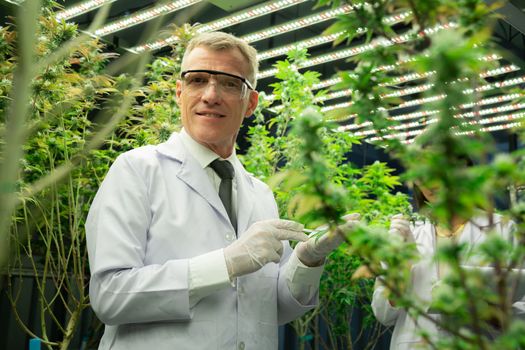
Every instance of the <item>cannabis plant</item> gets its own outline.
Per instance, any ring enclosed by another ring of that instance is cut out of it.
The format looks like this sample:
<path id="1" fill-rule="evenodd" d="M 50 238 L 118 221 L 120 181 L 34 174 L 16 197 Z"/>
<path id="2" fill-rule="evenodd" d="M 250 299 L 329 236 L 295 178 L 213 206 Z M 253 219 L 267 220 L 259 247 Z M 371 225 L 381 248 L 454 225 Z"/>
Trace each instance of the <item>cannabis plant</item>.
<path id="1" fill-rule="evenodd" d="M 301 136 L 300 153 L 307 170 L 287 181 L 297 188 L 302 188 L 294 207 L 310 209 L 301 211 L 302 217 L 314 216 L 319 220 L 327 222 L 336 231 L 340 215 L 348 201 L 345 194 L 351 186 L 345 182 L 336 187 L 326 180 L 329 174 L 321 130 L 327 127 L 327 119 L 347 122 L 348 115 L 356 124 L 369 125 L 369 134 L 378 135 L 372 139 L 405 166 L 404 181 L 417 181 L 425 187 L 437 189 L 437 200 L 424 214 L 437 225 L 451 227 L 453 216 L 469 219 L 482 208 L 490 220 L 495 209 L 494 199 L 508 189 L 523 184 L 523 151 L 489 157 L 496 150 L 491 135 L 481 131 L 481 120 L 476 119 L 483 98 L 495 95 L 481 78 L 486 70 L 499 66 L 489 53 L 496 51 L 490 41 L 490 26 L 493 8 L 480 1 L 473 0 L 459 1 L 437 0 L 433 1 L 353 1 L 354 11 L 341 17 L 327 32 L 342 32 L 338 43 L 351 43 L 360 32 L 357 28 L 367 28 L 365 38 L 375 48 L 353 58 L 355 69 L 339 73 L 341 83 L 336 87 L 350 89 L 352 102 L 349 107 L 324 115 L 315 110 L 302 113 L 293 123 L 294 134 Z M 391 301 L 408 312 L 409 317 L 418 317 L 435 324 L 446 336 L 437 338 L 421 330 L 422 348 L 443 349 L 513 349 L 525 346 L 525 324 L 514 316 L 511 307 L 517 281 L 511 284 L 511 274 L 522 269 L 524 258 L 523 205 L 520 196 L 515 196 L 511 208 L 500 212 L 517 224 L 511 243 L 488 231 L 486 241 L 474 249 L 456 241 L 439 248 L 436 256 L 437 262 L 448 266 L 451 273 L 435 286 L 432 300 L 428 303 L 417 299 L 410 291 L 410 268 L 418 261 L 417 247 L 392 238 L 382 225 L 369 222 L 345 236 L 348 244 L 342 251 L 358 259 L 353 278 L 375 278 L 386 287 Z M 431 106 L 436 116 L 429 126 L 416 140 L 395 135 L 393 131 L 404 128 L 399 121 L 389 115 L 388 110 L 400 104 L 393 91 L 397 77 L 385 70 L 394 63 L 401 73 L 418 73 L 429 80 L 429 88 L 424 94 L 434 102 Z M 385 20 L 387 15 L 409 10 L 407 35 L 411 39 L 393 46 L 394 33 Z M 476 256 L 483 265 L 494 267 L 497 289 L 486 285 L 478 272 L 465 270 L 460 263 L 467 255 Z M 431 27 L 449 22 L 460 23 L 444 31 L 428 31 Z M 331 294 L 347 295 L 344 284 L 332 284 Z M 472 108 L 474 118 L 467 122 L 459 111 Z M 319 5 L 339 5 L 341 1 L 320 0 Z M 466 158 L 474 159 L 475 165 L 466 169 L 463 165 Z M 442 315 L 437 319 L 429 314 L 429 309 Z M 403 206 L 394 209 L 403 213 Z"/>

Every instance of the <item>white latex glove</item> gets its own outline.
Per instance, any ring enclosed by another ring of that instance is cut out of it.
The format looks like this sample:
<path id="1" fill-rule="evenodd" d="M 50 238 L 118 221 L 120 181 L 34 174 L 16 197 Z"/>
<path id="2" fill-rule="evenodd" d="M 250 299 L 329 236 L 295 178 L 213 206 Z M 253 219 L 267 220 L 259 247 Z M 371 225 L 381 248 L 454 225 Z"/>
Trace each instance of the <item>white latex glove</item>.
<path id="1" fill-rule="evenodd" d="M 283 252 L 283 247 L 282 240 L 287 240 L 306 241 L 309 237 L 302 232 L 304 226 L 297 222 L 286 220 L 275 219 L 256 222 L 251 225 L 248 229 L 240 238 L 224 249 L 224 254 L 230 279 L 257 271 L 269 262 L 279 262 Z"/>
<path id="2" fill-rule="evenodd" d="M 312 237 L 308 239 L 308 241 L 299 243 L 295 249 L 296 254 L 300 261 L 307 266 L 313 267 L 314 266 L 319 266 L 323 263 L 326 256 L 342 244 L 344 241 L 343 237 L 335 232 L 331 231 L 319 237 Z M 346 234 L 349 231 L 359 224 L 360 214 L 356 213 L 344 215 L 343 219 L 347 222 L 337 227 L 338 229 Z"/>
<path id="3" fill-rule="evenodd" d="M 411 243 L 415 243 L 414 237 L 411 231 L 409 222 L 402 214 L 398 214 L 391 217 L 391 222 L 390 226 L 389 233 L 394 234 L 399 236 L 406 242 Z"/>

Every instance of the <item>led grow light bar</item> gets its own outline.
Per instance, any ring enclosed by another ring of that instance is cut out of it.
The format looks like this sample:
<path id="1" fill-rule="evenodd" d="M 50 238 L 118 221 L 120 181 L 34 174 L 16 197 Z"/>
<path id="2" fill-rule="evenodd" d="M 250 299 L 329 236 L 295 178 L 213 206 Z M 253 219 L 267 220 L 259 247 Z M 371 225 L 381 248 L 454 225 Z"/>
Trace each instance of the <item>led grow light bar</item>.
<path id="1" fill-rule="evenodd" d="M 259 17 L 299 4 L 308 0 L 276 0 L 271 2 L 266 3 L 252 7 L 246 10 L 240 11 L 234 14 L 206 24 L 201 25 L 195 30 L 199 33 L 218 30 Z M 173 35 L 165 39 L 161 39 L 154 42 L 141 45 L 131 48 L 132 51 L 137 52 L 142 52 L 148 50 L 155 50 L 174 43 L 180 39 L 177 36 Z"/>
<path id="2" fill-rule="evenodd" d="M 414 137 L 419 135 L 424 132 L 426 128 L 419 128 L 421 129 L 412 130 L 404 132 L 393 134 L 389 134 L 382 137 L 373 137 L 366 140 L 370 142 L 375 142 L 384 139 L 394 139 L 392 138 L 403 139 L 410 138 L 413 140 Z M 494 121 L 486 120 L 482 120 L 478 123 L 474 122 L 468 122 L 468 124 L 473 125 L 484 125 L 494 123 L 498 123 L 504 121 L 514 121 L 519 120 L 525 118 L 525 112 L 522 112 L 513 114 L 510 115 L 500 116 L 500 118 L 488 118 Z M 522 126 L 522 122 L 513 122 L 511 123 L 505 123 L 497 125 L 486 127 L 480 128 L 479 131 L 485 132 L 489 132 L 498 130 L 502 130 L 514 127 Z M 465 135 L 472 134 L 472 132 L 456 132 L 455 135 Z M 406 143 L 410 143 L 410 140 L 406 140 L 405 139 Z"/>
<path id="3" fill-rule="evenodd" d="M 90 1 L 85 1 L 78 4 L 74 6 L 59 12 L 57 12 L 55 16 L 57 20 L 67 20 L 88 12 L 103 6 L 103 5 L 111 3 L 117 0 L 88 0 Z"/>
<path id="4" fill-rule="evenodd" d="M 160 16 L 168 14 L 192 5 L 200 2 L 203 0 L 177 0 L 169 3 L 165 3 L 146 10 L 139 11 L 123 19 L 115 21 L 95 31 L 94 35 L 102 36 L 122 30 L 147 21 Z"/>
<path id="5" fill-rule="evenodd" d="M 420 36 L 429 35 L 438 31 L 454 27 L 458 25 L 452 22 L 443 25 L 439 25 L 425 30 L 424 33 L 412 34 L 414 33 L 399 35 L 395 39 L 389 40 L 385 39 L 375 40 L 368 44 L 359 45 L 311 58 L 306 60 L 301 64 L 300 68 L 305 68 L 317 65 L 342 59 L 350 57 L 369 51 L 378 47 L 379 46 L 390 46 L 400 42 L 405 42 L 416 36 Z M 378 68 L 378 70 L 387 71 L 395 70 L 399 64 L 407 63 L 413 61 L 414 57 L 408 57 L 394 65 L 386 65 Z M 273 76 L 278 70 L 274 68 L 259 72 L 258 79 L 262 79 Z M 409 13 L 405 13 L 406 17 L 410 15 Z M 491 57 L 491 55 L 486 57 Z"/>
<path id="6" fill-rule="evenodd" d="M 475 91 L 479 92 L 486 91 L 502 87 L 506 87 L 518 84 L 524 82 L 525 76 L 521 78 L 514 78 L 495 83 L 485 84 L 476 88 L 475 90 L 471 89 L 462 90 L 464 94 L 470 94 Z M 405 96 L 410 94 L 424 92 L 431 88 L 434 84 L 425 84 L 401 90 L 381 96 L 386 98 L 391 97 L 398 97 Z M 495 76 L 519 70 L 520 68 L 514 65 L 508 65 L 480 73 L 480 77 L 484 77 Z M 322 102 L 333 99 L 351 95 L 352 90 L 350 89 L 340 91 L 336 91 L 328 94 L 315 100 L 318 102 Z M 424 74 L 414 73 L 399 77 L 395 80 L 409 81 L 408 78 L 421 79 L 435 74 L 435 70 Z M 341 78 L 338 77 L 320 82 L 314 86 L 314 90 L 323 87 L 328 87 L 341 82 Z M 282 104 L 277 106 L 273 107 L 270 109 L 277 112 L 282 108 Z M 322 109 L 324 111 L 328 111 L 339 108 L 330 108 L 333 106 L 327 106 Z M 427 102 L 423 99 L 419 99 L 417 100 L 413 100 L 415 104 Z M 273 95 L 269 95 L 265 98 L 270 101 L 274 99 Z M 345 104 L 341 108 L 351 106 L 352 102 L 351 101 Z M 391 86 L 396 84 L 380 84 L 383 86 Z M 355 115 L 350 115 L 345 119 L 349 119 L 355 117 Z M 391 111 L 401 107 L 397 106 L 392 108 Z"/>
<path id="7" fill-rule="evenodd" d="M 478 110 L 480 111 L 457 114 L 454 117 L 460 119 L 474 118 L 479 116 L 483 116 L 518 110 L 525 109 L 525 103 L 513 103 L 513 104 L 489 108 Z M 432 110 L 428 111 L 422 111 L 398 116 L 390 117 L 389 120 L 400 121 L 414 119 L 418 119 L 439 114 L 439 110 Z M 350 124 L 339 127 L 340 130 L 349 131 L 361 129 L 367 127 L 372 126 L 373 122 L 366 122 L 359 124 Z M 392 129 L 399 130 L 405 128 L 412 128 L 416 122 L 411 122 L 409 123 L 404 123 L 400 125 L 392 126 Z M 375 132 L 375 130 L 366 130 L 370 134 Z"/>
<path id="8" fill-rule="evenodd" d="M 275 36 L 295 30 L 316 24 L 321 23 L 334 18 L 339 15 L 349 13 L 353 11 L 353 6 L 349 5 L 344 5 L 340 7 L 321 12 L 291 21 L 243 36 L 241 39 L 251 43 Z"/>
<path id="9" fill-rule="evenodd" d="M 484 106 L 492 104 L 505 102 L 515 100 L 525 95 L 515 93 L 513 94 L 509 94 L 483 99 L 474 103 L 460 105 L 460 108 L 464 109 L 468 108 Z M 476 112 L 469 112 L 461 114 L 457 114 L 456 117 L 460 117 L 469 118 L 512 110 L 518 108 L 522 105 L 517 103 L 514 104 L 489 108 L 483 109 Z M 439 110 L 431 110 L 429 111 L 421 111 L 389 117 L 390 120 L 400 121 L 413 119 L 431 116 L 439 113 Z M 354 123 L 345 125 L 340 127 L 341 130 L 355 130 L 372 125 L 371 121 L 358 124 Z M 356 117 L 356 115 L 350 115 L 348 119 Z M 389 110 L 396 109 L 393 108 Z"/>
<path id="10" fill-rule="evenodd" d="M 480 125 L 498 123 L 515 119 L 520 118 L 525 114 L 525 112 L 519 112 L 519 113 L 500 115 L 477 119 L 479 120 L 466 121 L 461 124 L 466 125 L 468 124 L 473 125 L 482 124 Z M 394 131 L 405 130 L 415 128 L 432 124 L 438 122 L 438 117 L 425 120 L 421 120 L 407 123 L 403 123 L 399 125 L 394 125 L 384 130 L 386 132 L 391 130 Z M 515 104 L 508 106 L 503 106 L 508 108 L 502 108 L 498 112 L 494 112 L 490 109 L 484 111 L 484 114 L 492 114 L 499 113 L 503 111 L 520 110 L 525 108 L 525 104 Z M 372 129 L 368 129 L 366 130 L 353 132 L 353 135 L 360 136 L 368 136 L 376 134 L 376 130 Z M 458 119 L 465 119 L 459 115 L 453 116 Z M 340 130 L 352 130 L 349 128 L 343 128 Z"/>
<path id="11" fill-rule="evenodd" d="M 297 29 L 301 28 L 330 19 L 334 17 L 334 13 L 326 11 L 326 13 L 321 13 L 277 26 L 269 28 L 265 30 L 241 37 L 248 42 L 252 42 L 260 40 Z M 295 48 L 308 48 L 332 42 L 345 32 L 339 32 L 334 34 L 318 36 L 288 45 L 283 46 L 263 52 L 258 54 L 258 60 L 261 61 L 278 56 L 283 55 Z M 401 13 L 389 16 L 383 20 L 386 25 L 392 25 L 405 20 L 412 14 L 409 10 Z M 334 12 L 337 10 L 350 12 L 353 9 L 347 5 L 338 9 L 330 10 Z M 355 34 L 362 34 L 368 31 L 364 28 L 358 28 Z M 367 44 L 366 47 L 370 50 L 380 44 Z"/>
<path id="12" fill-rule="evenodd" d="M 488 127 L 480 128 L 479 131 L 484 132 L 489 132 L 503 130 L 514 128 L 521 127 L 523 126 L 523 122 L 515 122 L 513 123 L 506 123 L 492 126 Z M 413 137 L 409 138 L 410 139 L 400 140 L 400 141 L 405 144 L 410 144 L 414 142 L 416 136 L 423 132 L 423 130 L 417 134 Z M 457 135 L 464 135 L 473 134 L 472 132 L 458 132 Z"/>

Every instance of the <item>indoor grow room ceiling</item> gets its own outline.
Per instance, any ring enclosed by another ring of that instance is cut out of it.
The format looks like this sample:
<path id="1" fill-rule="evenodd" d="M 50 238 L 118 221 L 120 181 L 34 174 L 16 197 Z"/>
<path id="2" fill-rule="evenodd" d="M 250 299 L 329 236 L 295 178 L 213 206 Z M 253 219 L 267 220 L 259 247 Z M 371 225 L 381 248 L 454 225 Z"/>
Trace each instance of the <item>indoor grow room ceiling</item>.
<path id="1" fill-rule="evenodd" d="M 115 50 L 151 51 L 156 55 L 169 55 L 171 43 L 176 42 L 177 38 L 169 35 L 159 36 L 152 41 L 142 42 L 141 36 L 150 21 L 163 15 L 163 23 L 167 25 L 173 23 L 180 25 L 184 23 L 200 24 L 199 31 L 221 30 L 230 32 L 245 39 L 258 49 L 260 56 L 259 90 L 271 93 L 268 85 L 274 81 L 272 64 L 284 58 L 287 50 L 298 43 L 308 48 L 310 62 L 301 69 L 320 71 L 322 82 L 318 88 L 328 88 L 335 84 L 335 73 L 340 70 L 351 70 L 353 66 L 347 59 L 371 48 L 360 38 L 355 39 L 350 46 L 339 45 L 334 47 L 332 43 L 333 38 L 322 34 L 336 16 L 351 11 L 351 6 L 344 5 L 336 9 L 314 7 L 317 1 L 293 0 L 255 1 L 251 0 L 215 0 L 211 1 L 191 0 L 160 1 L 118 0 L 67 0 L 63 2 L 65 10 L 58 14 L 61 18 L 77 23 L 81 29 L 86 29 L 93 19 L 97 8 L 106 3 L 111 3 L 110 15 L 105 24 L 94 33 L 113 45 Z M 509 54 L 505 57 L 493 57 L 489 59 L 500 59 L 502 68 L 485 72 L 486 86 L 482 87 L 485 97 L 480 102 L 478 119 L 484 130 L 489 131 L 508 129 L 525 116 L 525 103 L 515 103 L 516 96 L 497 93 L 497 87 L 520 87 L 525 81 L 524 60 L 525 0 L 516 0 L 506 3 L 500 11 L 504 18 L 496 24 L 494 39 Z M 409 139 L 417 135 L 427 125 L 432 123 L 435 113 L 425 105 L 440 97 L 423 98 L 422 93 L 430 87 L 424 76 L 413 74 L 396 74 L 395 67 L 384 67 L 397 78 L 396 93 L 404 102 L 389 111 L 389 116 L 403 123 L 391 131 L 395 135 Z M 346 106 L 350 103 L 349 91 L 331 91 L 324 102 L 324 111 Z M 342 129 L 362 135 L 373 141 L 375 132 L 366 128 L 368 123 L 357 125 L 351 116 L 341 122 Z M 408 14 L 404 11 L 389 16 L 388 21 L 399 34 L 398 41 L 404 40 L 402 35 L 407 26 L 402 22 Z M 473 117 L 472 109 L 467 106 L 459 115 L 467 120 Z M 436 30 L 446 30 L 446 25 Z"/>

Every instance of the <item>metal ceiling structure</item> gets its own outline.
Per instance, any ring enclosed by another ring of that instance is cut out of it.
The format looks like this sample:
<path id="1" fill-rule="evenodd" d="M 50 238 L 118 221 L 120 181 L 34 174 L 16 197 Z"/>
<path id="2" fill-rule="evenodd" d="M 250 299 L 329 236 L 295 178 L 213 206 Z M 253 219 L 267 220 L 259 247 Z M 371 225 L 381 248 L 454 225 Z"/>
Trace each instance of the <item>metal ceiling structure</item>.
<path id="1" fill-rule="evenodd" d="M 300 68 L 319 71 L 323 83 L 319 87 L 329 88 L 334 82 L 335 73 L 340 70 L 352 70 L 353 64 L 348 62 L 348 58 L 370 49 L 360 38 L 354 40 L 351 46 L 332 46 L 333 37 L 328 37 L 322 33 L 334 20 L 336 16 L 353 10 L 350 5 L 343 5 L 337 9 L 315 8 L 316 1 L 306 0 L 276 0 L 268 1 L 246 0 L 178 0 L 172 1 L 128 0 L 64 0 L 64 10 L 57 15 L 78 24 L 80 29 L 86 29 L 92 21 L 98 8 L 105 3 L 111 3 L 111 10 L 105 25 L 95 33 L 117 50 L 130 50 L 136 52 L 151 50 L 156 55 L 169 55 L 169 43 L 176 42 L 177 38 L 164 35 L 148 42 L 141 42 L 141 37 L 150 20 L 161 16 L 165 24 L 200 24 L 199 31 L 221 30 L 232 33 L 247 40 L 260 52 L 260 71 L 258 89 L 270 93 L 269 83 L 275 82 L 273 64 L 282 59 L 290 46 L 300 44 L 307 47 L 312 62 Z M 478 119 L 486 131 L 507 129 L 525 116 L 525 104 L 513 102 L 517 96 L 497 95 L 498 87 L 523 87 L 525 82 L 525 0 L 515 0 L 506 3 L 499 11 L 501 18 L 494 29 L 494 40 L 504 49 L 505 55 L 487 59 L 501 59 L 502 69 L 490 71 L 483 75 L 487 85 L 480 87 L 487 97 L 480 101 Z M 409 139 L 417 135 L 424 127 L 432 122 L 435 112 L 424 105 L 441 97 L 422 98 L 422 93 L 430 88 L 425 76 L 414 75 L 397 76 L 396 95 L 406 101 L 389 111 L 390 117 L 404 122 L 392 132 L 398 136 Z M 346 106 L 350 103 L 349 92 L 338 91 L 330 94 L 324 102 L 324 111 Z M 366 124 L 356 125 L 350 115 L 342 124 L 342 129 L 362 135 L 372 141 L 375 132 L 366 129 Z M 396 40 L 403 41 L 402 31 L 407 28 L 401 22 L 407 14 L 402 12 L 390 16 L 387 20 L 400 35 Z M 471 106 L 466 107 L 458 114 L 467 119 L 473 117 Z M 395 75 L 395 67 L 384 67 Z M 445 25 L 435 30 L 447 30 Z"/>

